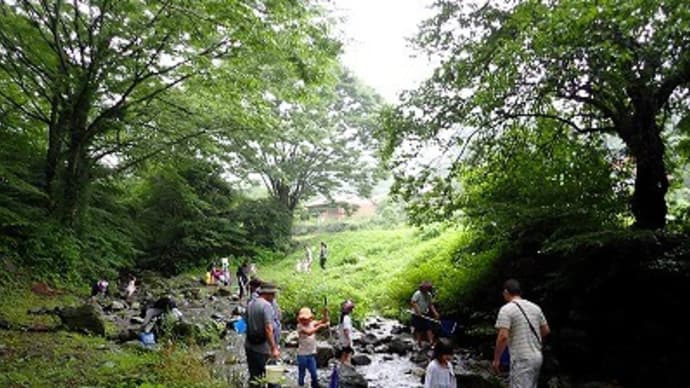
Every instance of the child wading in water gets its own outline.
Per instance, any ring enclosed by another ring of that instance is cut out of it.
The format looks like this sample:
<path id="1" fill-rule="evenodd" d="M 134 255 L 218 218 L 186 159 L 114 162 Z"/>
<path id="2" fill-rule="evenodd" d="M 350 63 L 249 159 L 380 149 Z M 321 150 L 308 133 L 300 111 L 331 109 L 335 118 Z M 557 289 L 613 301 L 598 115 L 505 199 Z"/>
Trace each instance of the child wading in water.
<path id="1" fill-rule="evenodd" d="M 327 327 L 329 323 L 327 315 L 327 311 L 324 307 L 323 318 L 316 323 L 313 319 L 314 317 L 311 310 L 307 307 L 300 308 L 297 318 L 298 322 L 297 328 L 298 330 L 298 354 L 297 358 L 298 362 L 298 384 L 301 388 L 305 386 L 305 381 L 306 369 L 310 374 L 312 388 L 318 388 L 316 356 L 317 348 L 316 338 L 315 334 L 320 328 Z"/>
<path id="2" fill-rule="evenodd" d="M 438 341 L 434 349 L 433 359 L 429 364 L 426 369 L 424 384 L 424 388 L 456 388 L 457 384 L 451 361 L 453 356 L 453 352 L 450 346 L 443 341 Z"/>
<path id="3" fill-rule="evenodd" d="M 350 300 L 346 300 L 341 306 L 341 313 L 339 327 L 340 352 L 339 359 L 342 364 L 351 365 L 351 357 L 354 352 L 352 345 L 352 339 L 353 329 L 350 314 L 356 305 Z"/>

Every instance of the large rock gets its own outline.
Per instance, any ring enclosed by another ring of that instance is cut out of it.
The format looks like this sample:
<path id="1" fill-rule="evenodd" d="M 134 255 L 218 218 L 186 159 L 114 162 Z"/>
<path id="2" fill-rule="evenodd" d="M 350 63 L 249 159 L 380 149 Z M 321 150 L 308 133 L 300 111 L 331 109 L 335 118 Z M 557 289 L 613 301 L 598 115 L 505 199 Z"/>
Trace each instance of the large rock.
<path id="1" fill-rule="evenodd" d="M 106 331 L 102 311 L 97 305 L 91 304 L 86 304 L 79 307 L 66 307 L 58 310 L 57 314 L 66 328 L 71 331 L 93 334 L 104 336 Z"/>
<path id="2" fill-rule="evenodd" d="M 351 357 L 351 361 L 354 366 L 360 366 L 367 365 L 371 364 L 372 360 L 367 356 L 363 354 L 356 354 Z"/>
<path id="3" fill-rule="evenodd" d="M 126 305 L 123 302 L 115 300 L 110 303 L 109 308 L 112 311 L 119 311 L 124 310 L 126 309 Z"/>
<path id="4" fill-rule="evenodd" d="M 454 371 L 456 375 L 458 386 L 470 388 L 500 388 L 505 387 L 505 383 L 493 372 L 491 364 L 488 360 L 482 360 L 478 361 L 470 360 L 466 360 L 461 363 L 456 363 Z"/>
<path id="5" fill-rule="evenodd" d="M 397 354 L 402 356 L 413 349 L 414 345 L 413 341 L 404 338 L 396 337 L 391 340 L 388 346 L 388 352 Z"/>
<path id="6" fill-rule="evenodd" d="M 328 342 L 324 341 L 317 341 L 317 352 L 316 356 L 317 362 L 317 367 L 322 368 L 327 366 L 330 359 L 334 357 L 334 350 L 332 346 Z"/>
<path id="7" fill-rule="evenodd" d="M 368 383 L 364 376 L 357 372 L 354 367 L 350 367 L 345 365 L 341 365 L 339 369 L 340 385 L 341 388 L 368 388 Z"/>
<path id="8" fill-rule="evenodd" d="M 505 383 L 502 382 L 499 378 L 494 375 L 487 373 L 476 373 L 464 371 L 465 372 L 460 372 L 456 371 L 457 383 L 459 387 L 474 388 L 501 388 L 505 387 Z"/>
<path id="9" fill-rule="evenodd" d="M 369 345 L 376 345 L 381 343 L 382 341 L 375 334 L 371 333 L 366 333 L 366 334 L 362 336 L 359 340 L 359 344 L 364 346 Z"/>
<path id="10" fill-rule="evenodd" d="M 226 288 L 219 288 L 214 295 L 215 296 L 219 298 L 228 297 L 232 295 L 233 294 L 231 290 Z"/>
<path id="11" fill-rule="evenodd" d="M 122 343 L 138 339 L 138 335 L 136 330 L 130 329 L 122 329 L 117 333 L 116 338 L 112 338 L 114 339 L 121 343 Z"/>

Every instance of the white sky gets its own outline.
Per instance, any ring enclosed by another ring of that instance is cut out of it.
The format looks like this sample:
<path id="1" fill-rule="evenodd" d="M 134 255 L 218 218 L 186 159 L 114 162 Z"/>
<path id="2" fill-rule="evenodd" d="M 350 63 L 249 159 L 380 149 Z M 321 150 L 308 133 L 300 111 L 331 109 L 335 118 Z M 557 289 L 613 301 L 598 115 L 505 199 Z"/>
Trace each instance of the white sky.
<path id="1" fill-rule="evenodd" d="M 343 62 L 351 70 L 366 84 L 374 88 L 387 102 L 394 103 L 398 102 L 398 94 L 404 90 L 415 88 L 421 81 L 430 76 L 433 69 L 422 54 L 417 58 L 410 58 L 415 52 L 406 40 L 416 34 L 419 23 L 432 14 L 428 7 L 433 0 L 334 0 L 337 16 L 344 18 L 342 29 L 345 35 Z"/>

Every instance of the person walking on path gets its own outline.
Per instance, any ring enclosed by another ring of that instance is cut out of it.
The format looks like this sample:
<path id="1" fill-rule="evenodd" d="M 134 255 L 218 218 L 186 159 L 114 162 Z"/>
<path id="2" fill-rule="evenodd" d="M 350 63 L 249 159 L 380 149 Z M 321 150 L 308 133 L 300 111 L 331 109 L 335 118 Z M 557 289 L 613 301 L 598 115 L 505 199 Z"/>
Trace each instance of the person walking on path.
<path id="1" fill-rule="evenodd" d="M 510 361 L 509 384 L 510 388 L 537 388 L 540 370 L 543 361 L 542 348 L 542 340 L 551 332 L 544 314 L 539 306 L 521 297 L 521 290 L 519 282 L 514 279 L 509 279 L 504 284 L 502 293 L 504 299 L 507 303 L 503 305 L 499 311 L 495 325 L 498 330 L 492 366 L 498 373 L 500 366 L 501 356 L 507 345 L 510 350 Z"/>
<path id="2" fill-rule="evenodd" d="M 320 261 L 320 265 L 323 270 L 325 270 L 325 266 L 328 255 L 328 248 L 325 242 L 321 241 L 323 242 L 320 242 L 320 252 L 319 257 Z"/>
<path id="3" fill-rule="evenodd" d="M 269 359 L 279 359 L 280 353 L 278 345 L 275 341 L 273 325 L 274 314 L 272 304 L 276 294 L 277 290 L 273 284 L 263 282 L 257 291 L 260 297 L 248 304 L 247 313 L 247 328 L 245 344 L 246 357 L 249 371 L 249 383 L 250 387 L 261 387 L 260 379 L 265 376 L 266 370 L 266 364 Z M 273 384 L 269 384 L 269 387 L 278 387 L 278 385 Z"/>
<path id="4" fill-rule="evenodd" d="M 341 315 L 338 329 L 340 350 L 338 357 L 341 363 L 345 365 L 351 366 L 351 357 L 354 352 L 352 339 L 353 331 L 352 321 L 350 315 L 355 306 L 354 302 L 351 300 L 347 300 L 341 304 Z"/>
<path id="5" fill-rule="evenodd" d="M 297 356 L 298 366 L 298 383 L 299 387 L 304 387 L 306 371 L 308 370 L 310 374 L 312 388 L 318 388 L 317 368 L 316 357 L 317 350 L 316 333 L 320 328 L 327 327 L 329 323 L 325 309 L 321 320 L 316 322 L 310 308 L 304 307 L 299 310 L 297 318 L 298 344 Z"/>
<path id="6" fill-rule="evenodd" d="M 433 304 L 433 297 L 431 293 L 433 285 L 428 281 L 423 281 L 411 297 L 410 304 L 413 311 L 412 319 L 412 323 L 417 344 L 420 350 L 422 349 L 424 334 L 429 342 L 429 346 L 433 348 L 434 344 L 434 337 L 432 329 L 431 322 L 428 318 L 433 315 L 434 319 L 439 319 L 439 315 Z"/>
<path id="7" fill-rule="evenodd" d="M 453 368 L 452 362 L 453 352 L 451 347 L 442 340 L 440 340 L 435 347 L 432 360 L 427 367 L 424 380 L 424 388 L 457 388 L 457 383 Z"/>

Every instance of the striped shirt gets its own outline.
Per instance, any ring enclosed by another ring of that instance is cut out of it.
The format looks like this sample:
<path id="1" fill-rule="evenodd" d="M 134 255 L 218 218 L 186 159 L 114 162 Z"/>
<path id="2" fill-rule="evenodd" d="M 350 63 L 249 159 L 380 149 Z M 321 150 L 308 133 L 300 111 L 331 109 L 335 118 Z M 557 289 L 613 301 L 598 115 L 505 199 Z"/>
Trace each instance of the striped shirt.
<path id="1" fill-rule="evenodd" d="M 505 304 L 499 311 L 495 326 L 498 329 L 502 328 L 510 330 L 508 346 L 510 350 L 511 360 L 520 359 L 531 359 L 541 356 L 541 340 L 540 327 L 547 324 L 546 318 L 539 306 L 525 299 L 515 299 L 517 300 Z M 526 320 L 525 316 L 516 304 L 517 302 L 524 311 L 540 339 L 535 336 Z"/>

